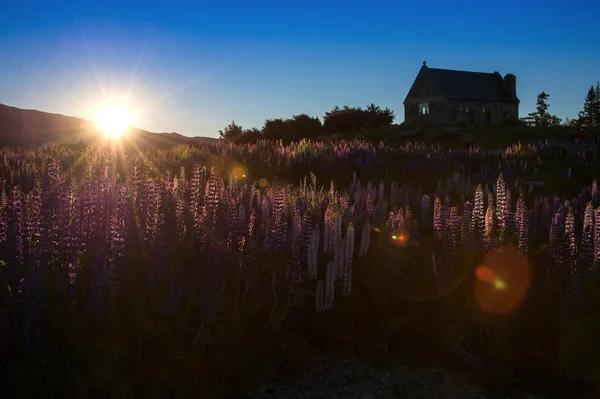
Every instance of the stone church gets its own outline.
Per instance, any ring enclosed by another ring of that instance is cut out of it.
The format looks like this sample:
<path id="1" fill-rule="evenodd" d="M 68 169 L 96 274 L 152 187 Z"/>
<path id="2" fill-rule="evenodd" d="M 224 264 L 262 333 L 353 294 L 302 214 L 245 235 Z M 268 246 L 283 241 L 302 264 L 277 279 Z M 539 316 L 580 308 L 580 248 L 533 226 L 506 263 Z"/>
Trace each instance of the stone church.
<path id="1" fill-rule="evenodd" d="M 520 101 L 516 94 L 516 75 L 508 74 L 503 77 L 498 72 L 486 73 L 430 68 L 424 62 L 404 101 L 405 115 L 405 122 L 417 126 L 470 126 L 501 125 L 509 120 L 518 120 L 519 116 L 518 110 Z"/>

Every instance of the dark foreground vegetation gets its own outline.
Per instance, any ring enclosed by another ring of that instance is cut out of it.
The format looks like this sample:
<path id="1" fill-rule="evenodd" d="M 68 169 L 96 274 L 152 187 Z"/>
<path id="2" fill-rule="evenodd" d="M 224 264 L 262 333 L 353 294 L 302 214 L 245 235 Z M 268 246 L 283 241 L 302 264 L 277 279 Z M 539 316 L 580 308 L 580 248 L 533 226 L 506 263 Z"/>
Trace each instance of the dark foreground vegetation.
<path id="1" fill-rule="evenodd" d="M 501 388 L 509 382 L 533 384 L 537 389 L 592 390 L 600 388 L 600 360 L 593 350 L 600 345 L 600 199 L 595 178 L 600 173 L 595 145 L 555 139 L 549 129 L 529 145 L 524 142 L 500 149 L 452 148 L 415 142 L 396 147 L 359 142 L 304 142 L 283 146 L 269 140 L 247 145 L 222 142 L 215 146 L 188 146 L 165 150 L 124 151 L 117 145 L 70 148 L 48 145 L 30 150 L 0 149 L 0 354 L 3 392 L 14 398 L 233 397 L 265 379 L 284 374 L 310 361 L 318 350 L 364 356 L 382 361 L 443 359 L 464 366 Z"/>

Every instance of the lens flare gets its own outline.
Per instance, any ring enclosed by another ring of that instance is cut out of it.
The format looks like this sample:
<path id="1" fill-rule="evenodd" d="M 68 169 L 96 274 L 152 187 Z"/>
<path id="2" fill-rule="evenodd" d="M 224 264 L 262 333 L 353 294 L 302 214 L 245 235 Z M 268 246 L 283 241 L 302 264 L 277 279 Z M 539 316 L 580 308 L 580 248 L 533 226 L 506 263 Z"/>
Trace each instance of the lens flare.
<path id="1" fill-rule="evenodd" d="M 246 176 L 244 169 L 240 167 L 234 167 L 231 173 L 234 179 L 239 180 L 245 178 Z"/>
<path id="2" fill-rule="evenodd" d="M 258 185 L 260 188 L 264 188 L 267 187 L 268 183 L 268 181 L 264 178 L 262 178 L 258 180 Z"/>
<path id="3" fill-rule="evenodd" d="M 496 278 L 496 275 L 494 271 L 488 267 L 487 268 L 485 265 L 481 265 L 475 268 L 475 275 L 477 279 L 477 280 L 481 281 L 492 284 Z"/>
<path id="4" fill-rule="evenodd" d="M 527 294 L 531 279 L 531 272 L 528 260 L 524 254 L 512 246 L 506 246 L 492 252 L 486 257 L 483 263 L 475 269 L 475 278 L 474 297 L 477 303 L 482 310 L 491 314 L 502 315 L 510 313 L 519 306 Z"/>
<path id="5" fill-rule="evenodd" d="M 405 247 L 408 243 L 410 237 L 409 233 L 405 230 L 401 229 L 394 231 L 391 236 L 391 239 L 393 244 L 401 247 Z"/>

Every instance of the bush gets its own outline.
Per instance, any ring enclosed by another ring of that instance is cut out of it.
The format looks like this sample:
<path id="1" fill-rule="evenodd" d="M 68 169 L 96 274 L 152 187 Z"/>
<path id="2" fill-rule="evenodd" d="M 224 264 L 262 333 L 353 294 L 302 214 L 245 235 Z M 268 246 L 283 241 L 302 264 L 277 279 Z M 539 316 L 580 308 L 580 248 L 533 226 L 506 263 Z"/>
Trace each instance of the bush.
<path id="1" fill-rule="evenodd" d="M 513 117 L 504 117 L 503 122 L 503 126 L 524 126 L 525 124 L 525 122 Z"/>

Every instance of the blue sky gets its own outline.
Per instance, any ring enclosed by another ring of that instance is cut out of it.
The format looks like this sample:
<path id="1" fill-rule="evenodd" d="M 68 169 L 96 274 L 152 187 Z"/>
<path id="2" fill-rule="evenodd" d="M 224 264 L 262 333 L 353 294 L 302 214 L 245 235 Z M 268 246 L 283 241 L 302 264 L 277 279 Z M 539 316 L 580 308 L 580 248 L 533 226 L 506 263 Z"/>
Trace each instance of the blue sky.
<path id="1" fill-rule="evenodd" d="M 536 95 L 543 90 L 550 94 L 549 111 L 563 118 L 576 117 L 589 86 L 600 79 L 600 35 L 596 26 L 600 3 L 595 0 L 556 1 L 544 0 L 488 2 L 484 1 L 290 1 L 146 2 L 110 1 L 88 2 L 13 1 L 3 5 L 0 20 L 0 103 L 92 119 L 96 109 L 102 102 L 126 102 L 135 112 L 135 126 L 156 132 L 174 131 L 190 136 L 214 136 L 232 120 L 246 127 L 261 127 L 267 118 L 290 117 L 301 112 L 320 117 L 336 105 L 365 106 L 372 103 L 395 110 L 397 123 L 403 120 L 403 100 L 424 60 L 430 67 L 516 74 L 521 117 L 534 110 Z"/>

